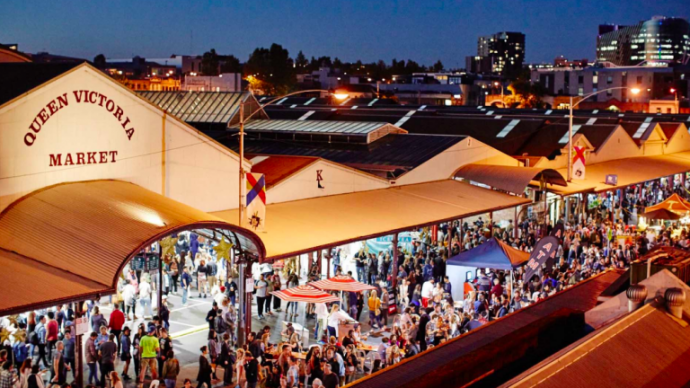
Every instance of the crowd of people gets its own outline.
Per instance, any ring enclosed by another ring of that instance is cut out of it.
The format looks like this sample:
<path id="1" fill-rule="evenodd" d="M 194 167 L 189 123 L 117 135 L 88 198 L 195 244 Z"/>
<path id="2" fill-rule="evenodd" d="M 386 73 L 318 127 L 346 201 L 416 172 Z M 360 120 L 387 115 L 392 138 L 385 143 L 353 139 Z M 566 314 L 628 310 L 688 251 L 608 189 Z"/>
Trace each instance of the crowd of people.
<path id="1" fill-rule="evenodd" d="M 452 284 L 445 272 L 448 258 L 496 238 L 517 249 L 530 252 L 541 236 L 551 233 L 551 224 L 544 231 L 534 219 L 525 219 L 517 224 L 486 222 L 479 217 L 461 225 L 459 221 L 441 224 L 435 237 L 428 229 L 406 250 L 401 249 L 395 261 L 392 250 L 368 253 L 364 248 L 349 257 L 336 248 L 331 253 L 334 275 L 347 275 L 376 288 L 366 292 L 345 292 L 337 303 L 306 305 L 306 318 L 314 320 L 313 337 L 317 344 L 305 348 L 302 334 L 289 322 L 280 333 L 281 342 L 271 343 L 271 326 L 249 334 L 244 348 L 236 346 L 238 288 L 233 278 L 197 236 L 181 235 L 174 255 L 163 262 L 163 279 L 157 279 L 158 271 L 138 271 L 130 267 L 125 269 L 107 318 L 95 300 L 82 304 L 91 330 L 84 344 L 86 380 L 90 386 L 121 388 L 130 381 L 140 386 L 155 380 L 169 388 L 218 385 L 244 388 L 263 387 L 337 387 L 353 381 L 364 373 L 387 367 L 543 299 L 592 276 L 612 268 L 622 269 L 657 246 L 690 247 L 690 232 L 678 222 L 656 225 L 654 233 L 639 231 L 627 223 L 641 212 L 640 206 L 653 204 L 674 192 L 686 192 L 668 186 L 652 184 L 606 196 L 582 213 L 571 209 L 571 221 L 565 223 L 556 257 L 539 272 L 539 276 L 526 280 L 523 266 L 510 272 L 485 268 L 478 269 L 463 300 L 454 300 L 452 290 L 463 284 Z M 5 337 L 0 352 L 0 388 L 43 388 L 56 385 L 64 388 L 75 374 L 75 304 L 71 304 L 2 319 L 2 328 L 14 327 L 13 337 Z M 181 370 L 169 332 L 168 295 L 180 295 L 183 306 L 193 297 L 213 302 L 207 315 L 208 337 L 199 350 L 197 379 L 178 381 Z M 292 321 L 298 316 L 297 303 L 284 304 L 272 292 L 322 278 L 320 266 L 312 262 L 304 280 L 298 271 L 274 272 L 270 264 L 257 266 L 253 290 L 259 320 L 284 313 L 284 321 Z M 343 321 L 358 322 L 346 333 L 338 333 L 338 324 Z M 354 271 L 342 271 L 349 260 Z M 369 345 L 371 338 L 380 338 L 380 344 Z M 162 303 L 156 303 L 158 291 L 163 293 Z"/>

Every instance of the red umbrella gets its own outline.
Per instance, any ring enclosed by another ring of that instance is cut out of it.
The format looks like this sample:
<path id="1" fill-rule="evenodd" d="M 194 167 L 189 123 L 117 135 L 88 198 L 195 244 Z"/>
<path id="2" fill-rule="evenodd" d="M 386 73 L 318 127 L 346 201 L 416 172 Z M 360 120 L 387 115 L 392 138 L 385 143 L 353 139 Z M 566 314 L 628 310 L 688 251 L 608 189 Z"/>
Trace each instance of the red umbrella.
<path id="1" fill-rule="evenodd" d="M 343 275 L 339 275 L 328 279 L 316 281 L 309 284 L 320 289 L 325 290 L 332 290 L 354 292 L 359 292 L 367 290 L 373 290 L 377 288 L 357 281 L 351 277 Z"/>
<path id="2" fill-rule="evenodd" d="M 293 302 L 322 303 L 326 303 L 338 301 L 339 298 L 309 285 L 301 285 L 299 286 L 270 293 L 282 300 Z"/>

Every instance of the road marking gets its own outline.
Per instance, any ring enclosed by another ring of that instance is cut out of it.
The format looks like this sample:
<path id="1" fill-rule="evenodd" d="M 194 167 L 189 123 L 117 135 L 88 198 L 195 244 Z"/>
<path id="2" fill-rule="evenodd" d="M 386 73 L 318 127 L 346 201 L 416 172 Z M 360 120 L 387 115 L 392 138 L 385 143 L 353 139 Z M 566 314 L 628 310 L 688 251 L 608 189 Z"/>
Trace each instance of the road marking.
<path id="1" fill-rule="evenodd" d="M 178 339 L 185 336 L 196 333 L 204 331 L 207 331 L 209 328 L 208 324 L 198 326 L 194 326 L 184 330 L 170 334 L 170 336 L 174 339 Z"/>
<path id="2" fill-rule="evenodd" d="M 169 320 L 168 323 L 173 324 L 185 326 L 190 327 L 196 327 L 195 325 L 179 322 L 177 321 L 173 321 Z"/>

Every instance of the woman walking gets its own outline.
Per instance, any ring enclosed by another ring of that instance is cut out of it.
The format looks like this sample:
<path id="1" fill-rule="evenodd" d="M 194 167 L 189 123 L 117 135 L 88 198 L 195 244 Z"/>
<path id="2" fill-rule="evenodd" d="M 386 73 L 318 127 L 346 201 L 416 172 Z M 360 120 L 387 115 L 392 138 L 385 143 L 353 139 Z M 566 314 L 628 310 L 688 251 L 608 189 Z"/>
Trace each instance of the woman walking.
<path id="1" fill-rule="evenodd" d="M 212 388 L 211 377 L 213 372 L 212 367 L 207 357 L 208 353 L 208 347 L 203 345 L 200 349 L 201 353 L 199 357 L 199 369 L 197 379 L 198 384 L 197 388 L 203 388 L 204 383 L 207 388 Z"/>
<path id="2" fill-rule="evenodd" d="M 178 376 L 180 371 L 179 362 L 174 356 L 174 350 L 169 350 L 167 354 L 167 358 L 163 366 L 161 375 L 164 380 L 166 388 L 175 388 L 177 376 Z"/>

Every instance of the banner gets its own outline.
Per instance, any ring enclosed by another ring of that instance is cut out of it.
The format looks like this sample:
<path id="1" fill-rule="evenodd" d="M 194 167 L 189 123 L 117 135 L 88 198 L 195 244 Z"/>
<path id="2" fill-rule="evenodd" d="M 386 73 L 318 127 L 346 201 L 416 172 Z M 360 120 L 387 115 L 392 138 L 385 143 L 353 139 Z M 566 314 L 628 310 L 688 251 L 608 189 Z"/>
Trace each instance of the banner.
<path id="1" fill-rule="evenodd" d="M 560 240 L 561 239 L 563 238 L 564 230 L 564 223 L 561 219 L 552 230 L 549 236 L 553 236 Z"/>
<path id="2" fill-rule="evenodd" d="M 247 225 L 252 228 L 255 232 L 262 232 L 265 230 L 266 200 L 265 179 L 263 174 L 247 173 L 246 176 L 246 186 L 247 190 L 246 199 L 245 218 L 247 221 Z"/>
<path id="3" fill-rule="evenodd" d="M 365 242 L 368 253 L 373 253 L 377 255 L 381 251 L 388 252 L 392 251 L 392 247 L 393 235 L 388 235 L 386 236 L 382 236 L 374 239 L 370 239 Z M 415 232 L 402 232 L 398 234 L 398 245 L 405 251 L 410 252 L 412 247 L 412 241 L 418 238 L 419 233 Z"/>
<path id="4" fill-rule="evenodd" d="M 551 235 L 543 238 L 538 242 L 530 256 L 530 258 L 526 266 L 525 275 L 523 279 L 523 283 L 530 281 L 534 275 L 538 275 L 543 266 L 549 259 L 553 259 L 558 251 L 559 241 L 555 236 Z"/>
<path id="5" fill-rule="evenodd" d="M 585 148 L 583 147 L 574 146 L 573 148 L 574 154 L 572 162 L 572 178 L 581 180 L 585 179 Z"/>

